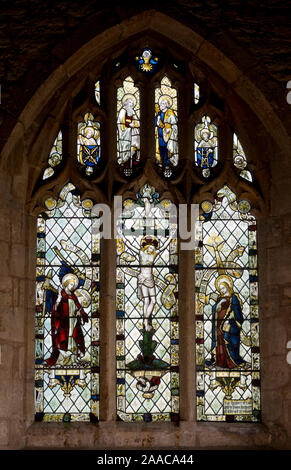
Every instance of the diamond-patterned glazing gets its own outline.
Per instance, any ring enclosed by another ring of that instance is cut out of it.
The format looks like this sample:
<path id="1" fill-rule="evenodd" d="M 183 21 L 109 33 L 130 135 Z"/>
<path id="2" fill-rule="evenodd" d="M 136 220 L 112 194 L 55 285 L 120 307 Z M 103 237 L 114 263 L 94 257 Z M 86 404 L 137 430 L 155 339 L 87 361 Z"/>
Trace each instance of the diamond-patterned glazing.
<path id="1" fill-rule="evenodd" d="M 93 205 L 90 200 L 81 201 L 73 185 L 69 183 L 62 189 L 58 202 L 51 198 L 46 201 L 47 212 L 38 217 L 37 248 L 36 312 L 35 325 L 35 359 L 36 365 L 35 382 L 36 421 L 87 421 L 98 419 L 99 409 L 99 249 L 98 234 L 92 232 L 92 227 L 97 224 L 90 214 L 90 209 Z"/>
<path id="2" fill-rule="evenodd" d="M 163 209 L 171 204 L 169 200 L 162 207 L 158 207 L 157 193 L 149 185 L 140 189 L 135 206 L 133 201 L 125 201 L 120 237 L 117 241 L 117 248 L 116 303 L 117 307 L 116 336 L 117 376 L 117 401 L 118 419 L 125 421 L 162 421 L 177 420 L 179 411 L 179 343 L 178 308 L 177 240 L 174 236 L 176 226 L 169 220 L 168 212 Z"/>
<path id="3" fill-rule="evenodd" d="M 246 201 L 238 202 L 234 193 L 226 185 L 218 193 L 214 203 L 206 201 L 201 204 L 200 233 L 199 245 L 196 250 L 195 257 L 196 326 L 195 331 L 196 336 L 197 404 L 197 417 L 199 421 L 260 421 L 260 402 L 258 296 L 256 222 L 249 212 L 250 204 Z"/>

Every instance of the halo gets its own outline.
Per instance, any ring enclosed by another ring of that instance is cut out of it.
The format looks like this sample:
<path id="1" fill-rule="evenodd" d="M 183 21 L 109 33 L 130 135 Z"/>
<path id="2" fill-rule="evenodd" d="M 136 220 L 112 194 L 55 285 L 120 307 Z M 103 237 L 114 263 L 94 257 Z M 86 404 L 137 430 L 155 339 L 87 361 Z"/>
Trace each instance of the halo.
<path id="1" fill-rule="evenodd" d="M 212 133 L 210 129 L 206 127 L 202 128 L 200 131 L 200 137 L 201 135 L 201 134 L 206 133 L 209 135 Z"/>
<path id="2" fill-rule="evenodd" d="M 123 106 L 124 104 L 124 103 L 127 99 L 131 99 L 132 100 L 134 104 L 134 106 L 133 104 L 134 109 L 137 103 L 137 100 L 135 96 L 134 95 L 130 93 L 126 93 L 123 97 L 121 101 Z"/>
<path id="3" fill-rule="evenodd" d="M 169 107 L 172 107 L 173 105 L 173 101 L 171 97 L 168 95 L 164 94 L 162 95 L 161 95 L 158 101 L 159 106 L 162 100 L 164 100 L 168 101 L 169 105 Z"/>
<path id="4" fill-rule="evenodd" d="M 64 275 L 61 282 L 64 287 L 64 283 L 68 280 L 70 281 L 70 280 L 74 282 L 74 290 L 78 287 L 79 281 L 78 277 L 74 274 L 72 273 L 68 273 Z"/>
<path id="5" fill-rule="evenodd" d="M 84 130 L 83 132 L 86 137 L 87 135 L 89 130 L 92 130 L 93 131 L 93 135 L 95 135 L 95 128 L 91 125 L 87 125 Z"/>
<path id="6" fill-rule="evenodd" d="M 215 286 L 218 291 L 220 291 L 220 286 L 222 283 L 226 283 L 229 287 L 230 290 L 233 290 L 233 281 L 230 276 L 226 275 L 219 275 L 215 282 Z"/>

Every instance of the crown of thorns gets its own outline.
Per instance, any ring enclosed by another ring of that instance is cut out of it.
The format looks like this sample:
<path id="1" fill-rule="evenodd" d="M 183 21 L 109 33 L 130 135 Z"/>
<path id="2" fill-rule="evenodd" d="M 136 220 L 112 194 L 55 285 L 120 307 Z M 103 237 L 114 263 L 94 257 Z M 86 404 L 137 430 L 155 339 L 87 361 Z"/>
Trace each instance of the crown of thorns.
<path id="1" fill-rule="evenodd" d="M 157 239 L 149 236 L 150 237 L 145 237 L 142 239 L 141 246 L 142 248 L 148 245 L 152 245 L 156 247 L 154 248 L 158 248 L 159 244 Z"/>

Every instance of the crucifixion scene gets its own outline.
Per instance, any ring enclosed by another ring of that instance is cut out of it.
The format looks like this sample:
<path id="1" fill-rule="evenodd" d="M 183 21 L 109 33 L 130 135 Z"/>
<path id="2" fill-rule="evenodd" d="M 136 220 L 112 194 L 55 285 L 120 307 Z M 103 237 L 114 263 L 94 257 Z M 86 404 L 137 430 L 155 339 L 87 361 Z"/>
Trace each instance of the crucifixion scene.
<path id="1" fill-rule="evenodd" d="M 170 395 L 169 383 L 171 379 L 174 363 L 178 362 L 178 335 L 174 342 L 172 336 L 177 327 L 176 323 L 177 307 L 177 275 L 176 268 L 177 254 L 176 225 L 169 222 L 167 208 L 171 201 L 159 202 L 159 196 L 154 188 L 149 185 L 145 185 L 139 190 L 137 201 L 125 201 L 122 222 L 118 229 L 117 253 L 118 257 L 117 280 L 120 287 L 117 305 L 117 314 L 119 318 L 119 328 L 122 317 L 126 333 L 123 344 L 117 343 L 126 350 L 125 358 L 122 364 L 126 376 L 123 399 L 119 398 L 124 414 L 125 410 L 133 410 L 130 401 L 138 402 L 138 410 L 144 413 L 156 413 L 170 409 Z M 163 398 L 168 395 L 169 403 Z M 162 399 L 161 390 L 165 393 Z"/>

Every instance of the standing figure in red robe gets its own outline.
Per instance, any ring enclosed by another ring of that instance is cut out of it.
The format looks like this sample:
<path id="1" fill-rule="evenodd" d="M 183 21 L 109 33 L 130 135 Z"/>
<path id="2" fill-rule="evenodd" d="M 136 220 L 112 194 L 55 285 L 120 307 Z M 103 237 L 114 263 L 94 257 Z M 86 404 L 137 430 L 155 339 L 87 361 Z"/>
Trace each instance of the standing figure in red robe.
<path id="1" fill-rule="evenodd" d="M 70 365 L 77 362 L 79 358 L 85 354 L 85 346 L 84 337 L 81 325 L 81 321 L 84 323 L 88 322 L 88 316 L 83 309 L 80 304 L 77 297 L 74 292 L 78 286 L 79 280 L 75 274 L 69 273 L 62 277 L 62 289 L 60 289 L 58 297 L 52 309 L 51 325 L 52 347 L 52 354 L 46 361 L 48 365 L 52 366 L 56 364 L 61 365 Z"/>

